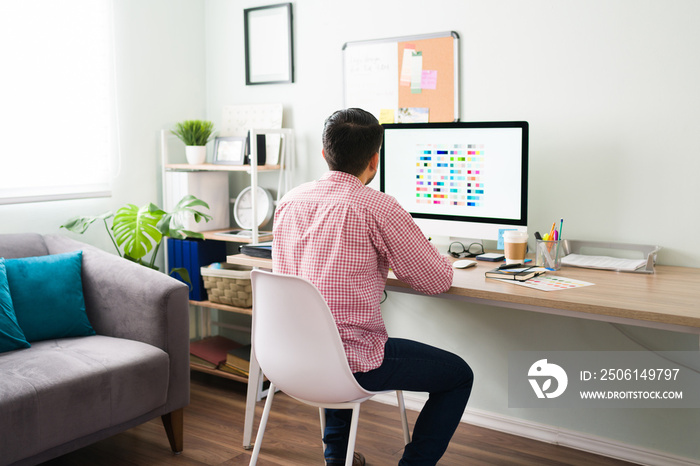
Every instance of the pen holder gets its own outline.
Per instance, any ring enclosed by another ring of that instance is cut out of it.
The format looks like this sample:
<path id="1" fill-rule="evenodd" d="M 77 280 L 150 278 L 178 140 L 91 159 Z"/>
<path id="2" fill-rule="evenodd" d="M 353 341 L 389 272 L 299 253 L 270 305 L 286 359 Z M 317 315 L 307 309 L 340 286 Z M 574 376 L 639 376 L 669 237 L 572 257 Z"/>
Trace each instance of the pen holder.
<path id="1" fill-rule="evenodd" d="M 547 268 L 549 270 L 559 270 L 561 267 L 561 261 L 562 247 L 559 240 L 555 241 L 551 241 L 537 240 L 536 247 L 536 266 Z"/>

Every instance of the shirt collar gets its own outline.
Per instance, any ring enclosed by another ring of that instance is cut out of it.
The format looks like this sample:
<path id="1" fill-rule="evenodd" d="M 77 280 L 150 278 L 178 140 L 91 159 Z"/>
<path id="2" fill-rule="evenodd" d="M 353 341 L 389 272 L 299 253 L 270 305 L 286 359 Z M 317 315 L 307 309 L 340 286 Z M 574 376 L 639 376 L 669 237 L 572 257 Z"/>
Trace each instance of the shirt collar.
<path id="1" fill-rule="evenodd" d="M 322 176 L 318 181 L 327 181 L 347 183 L 357 184 L 359 188 L 360 187 L 364 186 L 361 180 L 355 176 L 345 172 L 337 171 L 329 171 Z"/>

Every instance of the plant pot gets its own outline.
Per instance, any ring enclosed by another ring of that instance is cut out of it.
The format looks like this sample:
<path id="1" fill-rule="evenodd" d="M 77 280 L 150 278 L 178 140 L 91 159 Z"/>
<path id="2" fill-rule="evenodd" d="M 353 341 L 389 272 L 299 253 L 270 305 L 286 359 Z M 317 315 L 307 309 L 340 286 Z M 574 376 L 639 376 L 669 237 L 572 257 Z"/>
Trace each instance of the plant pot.
<path id="1" fill-rule="evenodd" d="M 186 154 L 187 162 L 194 165 L 201 164 L 205 163 L 206 157 L 206 146 L 186 146 Z"/>

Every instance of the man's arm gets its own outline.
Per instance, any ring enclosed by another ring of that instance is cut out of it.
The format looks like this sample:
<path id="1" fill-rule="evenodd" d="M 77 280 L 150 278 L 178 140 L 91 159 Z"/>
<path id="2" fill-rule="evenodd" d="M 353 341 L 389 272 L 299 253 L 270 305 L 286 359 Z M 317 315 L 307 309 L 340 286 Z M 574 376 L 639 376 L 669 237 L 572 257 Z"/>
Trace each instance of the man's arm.
<path id="1" fill-rule="evenodd" d="M 396 206 L 380 227 L 379 244 L 380 252 L 385 255 L 393 272 L 399 280 L 410 285 L 413 289 L 428 294 L 438 294 L 448 291 L 452 284 L 453 272 L 450 261 L 439 253 L 435 247 L 426 238 L 408 213 L 399 206 Z"/>

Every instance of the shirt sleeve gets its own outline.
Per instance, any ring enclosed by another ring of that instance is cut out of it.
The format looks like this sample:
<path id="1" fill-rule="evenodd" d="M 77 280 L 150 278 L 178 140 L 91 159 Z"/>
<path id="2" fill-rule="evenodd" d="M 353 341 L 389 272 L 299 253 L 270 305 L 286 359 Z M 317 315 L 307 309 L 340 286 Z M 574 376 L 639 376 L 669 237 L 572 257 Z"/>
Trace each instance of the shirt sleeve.
<path id="1" fill-rule="evenodd" d="M 408 212 L 396 204 L 379 226 L 378 243 L 378 248 L 385 257 L 396 277 L 416 290 L 428 294 L 438 294 L 448 291 L 452 284 L 453 271 L 449 260 L 440 254 L 419 229 Z"/>

